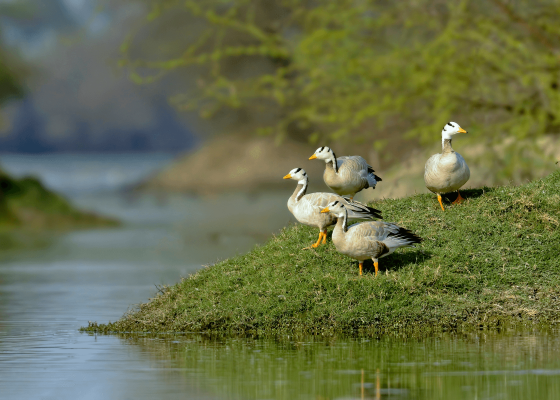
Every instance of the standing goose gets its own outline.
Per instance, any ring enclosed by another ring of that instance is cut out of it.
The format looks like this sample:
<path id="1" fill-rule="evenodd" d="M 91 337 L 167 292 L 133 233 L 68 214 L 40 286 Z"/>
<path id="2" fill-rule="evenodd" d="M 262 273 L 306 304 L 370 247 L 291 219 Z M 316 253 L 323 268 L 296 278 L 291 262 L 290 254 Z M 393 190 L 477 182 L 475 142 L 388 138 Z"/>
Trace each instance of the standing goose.
<path id="1" fill-rule="evenodd" d="M 355 259 L 359 261 L 359 275 L 362 275 L 363 261 L 370 258 L 374 261 L 375 274 L 377 277 L 378 271 L 378 259 L 386 256 L 392 253 L 398 248 L 412 245 L 416 243 L 420 243 L 422 239 L 410 231 L 395 224 L 382 221 L 370 221 L 354 224 L 348 228 L 347 224 L 348 212 L 346 207 L 340 201 L 334 201 L 321 211 L 321 213 L 329 213 L 337 217 L 338 219 L 332 235 L 332 240 L 338 252 Z"/>
<path id="2" fill-rule="evenodd" d="M 424 178 L 426 186 L 429 190 L 437 194 L 440 205 L 444 212 L 441 194 L 457 191 L 458 195 L 456 199 L 452 204 L 456 204 L 461 203 L 463 199 L 458 190 L 470 179 L 470 171 L 468 166 L 463 157 L 458 153 L 454 151 L 451 144 L 453 136 L 458 133 L 468 133 L 455 122 L 449 122 L 444 127 L 442 131 L 442 153 L 433 155 L 428 160 L 425 165 L 425 169 Z"/>
<path id="3" fill-rule="evenodd" d="M 348 195 L 352 201 L 356 193 L 362 190 L 370 187 L 375 189 L 376 184 L 383 179 L 374 174 L 374 171 L 361 156 L 344 156 L 337 158 L 332 150 L 328 147 L 321 147 L 308 159 L 321 159 L 325 161 L 326 165 L 323 177 L 325 184 L 339 195 Z"/>
<path id="4" fill-rule="evenodd" d="M 301 223 L 319 228 L 319 239 L 311 246 L 314 248 L 318 247 L 321 241 L 325 245 L 327 236 L 327 227 L 336 223 L 336 216 L 322 214 L 321 210 L 332 201 L 338 201 L 346 205 L 350 212 L 350 218 L 363 219 L 368 219 L 381 218 L 381 212 L 358 202 L 353 202 L 333 193 L 318 193 L 306 194 L 308 183 L 308 178 L 306 172 L 300 168 L 294 168 L 283 179 L 292 179 L 299 182 L 294 192 L 288 201 L 288 208 L 297 220 Z"/>

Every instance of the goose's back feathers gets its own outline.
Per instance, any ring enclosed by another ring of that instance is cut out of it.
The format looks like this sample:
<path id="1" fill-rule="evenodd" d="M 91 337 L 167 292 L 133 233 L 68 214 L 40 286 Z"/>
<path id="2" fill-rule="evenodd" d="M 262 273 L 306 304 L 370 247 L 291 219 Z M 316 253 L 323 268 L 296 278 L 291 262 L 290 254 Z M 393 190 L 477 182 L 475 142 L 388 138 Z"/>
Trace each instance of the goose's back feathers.
<path id="1" fill-rule="evenodd" d="M 288 204 L 289 209 L 297 220 L 301 223 L 312 226 L 316 226 L 322 230 L 328 226 L 335 224 L 337 220 L 335 216 L 329 213 L 320 213 L 330 202 L 339 201 L 347 207 L 350 218 L 366 219 L 381 218 L 381 212 L 356 201 L 351 201 L 347 198 L 331 193 L 321 193 L 313 193 L 304 195 L 298 202 L 294 196 L 290 197 Z"/>
<path id="2" fill-rule="evenodd" d="M 370 187 L 374 188 L 378 182 L 382 179 L 375 174 L 373 168 L 360 156 L 343 156 L 336 159 L 337 165 L 338 173 L 333 170 L 332 165 L 328 164 L 323 177 L 326 184 L 337 193 L 341 195 L 353 195 L 359 191 Z"/>
<path id="3" fill-rule="evenodd" d="M 368 221 L 350 226 L 346 233 L 337 227 L 333 233 L 333 241 L 338 251 L 353 258 L 361 261 L 371 258 L 380 258 L 390 254 L 398 248 L 412 245 L 416 243 L 420 243 L 422 239 L 410 231 L 395 224 L 382 221 Z"/>
<path id="4" fill-rule="evenodd" d="M 308 225 L 319 227 L 321 230 L 330 225 L 334 224 L 336 221 L 336 217 L 324 213 L 320 213 L 321 209 L 327 206 L 332 201 L 336 200 L 337 195 L 326 193 L 314 193 L 310 194 L 305 194 L 298 202 L 292 195 L 288 202 L 288 208 L 299 222 Z"/>

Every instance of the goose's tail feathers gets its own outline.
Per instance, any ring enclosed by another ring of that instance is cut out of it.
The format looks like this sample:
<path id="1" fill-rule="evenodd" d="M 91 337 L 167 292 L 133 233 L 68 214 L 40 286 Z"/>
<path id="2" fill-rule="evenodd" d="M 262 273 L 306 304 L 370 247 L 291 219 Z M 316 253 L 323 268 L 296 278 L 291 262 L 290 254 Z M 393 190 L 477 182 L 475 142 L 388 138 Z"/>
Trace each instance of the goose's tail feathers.
<path id="1" fill-rule="evenodd" d="M 414 244 L 421 243 L 423 239 L 407 229 L 402 227 L 395 226 L 397 229 L 388 235 L 388 236 L 383 242 L 390 248 L 395 248 L 407 246 L 411 246 Z"/>
<path id="2" fill-rule="evenodd" d="M 377 183 L 383 180 L 378 176 L 373 173 L 369 173 L 366 178 L 367 180 L 367 184 L 366 188 L 373 188 L 375 189 Z"/>

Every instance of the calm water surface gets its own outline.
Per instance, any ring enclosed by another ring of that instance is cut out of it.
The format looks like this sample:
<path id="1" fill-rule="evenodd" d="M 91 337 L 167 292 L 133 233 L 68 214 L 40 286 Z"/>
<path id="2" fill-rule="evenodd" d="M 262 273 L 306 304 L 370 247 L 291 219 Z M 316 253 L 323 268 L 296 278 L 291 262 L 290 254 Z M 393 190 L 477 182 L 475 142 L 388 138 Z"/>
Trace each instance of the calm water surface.
<path id="1" fill-rule="evenodd" d="M 358 339 L 342 338 L 212 339 L 200 335 L 126 336 L 100 336 L 79 333 L 77 329 L 91 321 L 105 322 L 117 320 L 129 306 L 146 300 L 157 292 L 156 285 L 172 283 L 205 265 L 249 249 L 292 220 L 285 206 L 287 194 L 270 193 L 259 196 L 229 195 L 207 200 L 177 196 L 162 197 L 126 195 L 117 190 L 136 182 L 171 160 L 169 155 L 103 156 L 40 157 L 0 156 L 3 167 L 15 174 L 33 173 L 42 177 L 48 186 L 63 192 L 80 206 L 120 218 L 125 223 L 118 229 L 82 231 L 48 236 L 45 247 L 0 254 L 0 399 L 352 399 L 560 399 L 560 341 L 558 335 L 537 332 L 459 336 L 450 335 L 420 340 L 378 338 Z"/>

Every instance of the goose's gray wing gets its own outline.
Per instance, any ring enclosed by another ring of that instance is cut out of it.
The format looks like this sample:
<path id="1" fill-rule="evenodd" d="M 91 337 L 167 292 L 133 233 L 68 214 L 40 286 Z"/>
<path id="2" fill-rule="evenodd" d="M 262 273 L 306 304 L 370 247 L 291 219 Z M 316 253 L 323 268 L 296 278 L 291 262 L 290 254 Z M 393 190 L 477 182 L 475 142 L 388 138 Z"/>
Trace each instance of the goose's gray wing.
<path id="1" fill-rule="evenodd" d="M 338 196 L 343 198 L 344 202 L 343 202 L 348 212 L 348 218 L 355 219 L 372 219 L 377 218 L 382 219 L 381 211 L 371 207 L 367 206 L 367 205 L 355 200 L 351 200 L 349 196 Z"/>
<path id="2" fill-rule="evenodd" d="M 304 196 L 297 202 L 293 208 L 293 213 L 297 220 L 302 223 L 313 226 L 316 226 L 322 229 L 327 226 L 334 224 L 336 220 L 336 217 L 329 213 L 320 213 L 329 203 L 329 193 L 312 193 Z"/>
<path id="3" fill-rule="evenodd" d="M 382 218 L 381 211 L 366 205 L 357 201 L 352 201 L 347 197 L 338 195 L 333 193 L 319 192 L 307 195 L 302 198 L 306 203 L 306 207 L 308 207 L 311 214 L 311 208 L 316 209 L 320 212 L 331 203 L 335 201 L 341 202 L 347 209 L 349 218 L 354 219 L 371 219 Z"/>
<path id="4" fill-rule="evenodd" d="M 405 246 L 410 246 L 416 243 L 419 243 L 423 240 L 418 236 L 407 229 L 399 226 L 395 224 L 382 221 L 371 221 L 373 222 L 368 222 L 358 225 L 363 225 L 362 227 L 358 226 L 359 234 L 364 236 L 367 240 L 374 240 L 382 242 L 392 251 L 397 248 Z"/>
<path id="5" fill-rule="evenodd" d="M 382 238 L 388 234 L 385 231 L 383 223 L 379 223 L 380 221 L 370 221 L 351 225 L 346 234 L 347 238 L 344 244 L 346 248 L 347 254 L 351 253 L 358 257 L 368 257 L 378 258 L 384 254 L 389 253 L 389 248 L 382 242 Z"/>
<path id="6" fill-rule="evenodd" d="M 339 175 L 341 175 L 345 181 L 354 183 L 353 184 L 362 188 L 368 188 L 370 187 L 375 188 L 377 182 L 381 181 L 381 178 L 375 175 L 373 168 L 360 156 L 344 156 L 337 159 L 337 163 L 339 170 Z"/>

